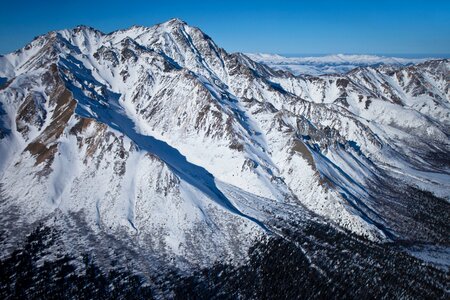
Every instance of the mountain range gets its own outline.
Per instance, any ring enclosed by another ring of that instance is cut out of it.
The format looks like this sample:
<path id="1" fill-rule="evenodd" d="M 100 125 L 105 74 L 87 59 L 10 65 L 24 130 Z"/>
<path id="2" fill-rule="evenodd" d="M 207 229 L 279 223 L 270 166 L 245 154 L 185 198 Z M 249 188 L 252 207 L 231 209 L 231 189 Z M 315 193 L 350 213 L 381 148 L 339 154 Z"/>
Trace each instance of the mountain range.
<path id="1" fill-rule="evenodd" d="M 435 58 L 423 56 L 419 57 L 409 57 L 370 55 L 341 54 L 327 55 L 304 55 L 284 56 L 276 54 L 256 53 L 247 53 L 245 54 L 253 60 L 265 64 L 276 70 L 284 70 L 290 72 L 295 75 L 312 75 L 317 76 L 325 74 L 342 74 L 359 67 L 377 67 L 384 65 L 399 67 L 403 67 L 425 62 L 429 60 L 438 60 Z M 447 57 L 443 54 L 442 58 Z"/>
<path id="2" fill-rule="evenodd" d="M 343 73 L 315 76 L 290 73 L 256 61 L 256 56 L 227 52 L 200 30 L 176 18 L 151 27 L 135 26 L 106 34 L 85 25 L 41 35 L 21 49 L 0 57 L 0 149 L 1 275 L 0 292 L 4 297 L 31 298 L 81 295 L 85 297 L 187 298 L 320 298 L 324 297 L 447 298 L 449 288 L 445 288 L 450 262 L 449 218 L 450 184 L 450 64 L 447 59 L 429 60 L 399 65 L 360 66 Z"/>

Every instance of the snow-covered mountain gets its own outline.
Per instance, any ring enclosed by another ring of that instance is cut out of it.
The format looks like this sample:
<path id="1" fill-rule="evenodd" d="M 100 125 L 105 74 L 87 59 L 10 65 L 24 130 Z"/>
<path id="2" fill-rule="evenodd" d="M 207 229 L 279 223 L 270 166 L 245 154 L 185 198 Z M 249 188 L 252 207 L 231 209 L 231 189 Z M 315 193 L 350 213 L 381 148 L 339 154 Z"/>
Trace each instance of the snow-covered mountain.
<path id="1" fill-rule="evenodd" d="M 393 66 L 363 67 L 342 75 L 296 76 L 288 72 L 274 70 L 240 53 L 228 53 L 200 30 L 176 19 L 150 27 L 136 26 L 106 34 L 86 26 L 52 32 L 38 37 L 23 48 L 0 58 L 0 181 L 3 257 L 9 255 L 25 232 L 39 224 L 62 231 L 59 247 L 72 254 L 88 252 L 100 259 L 101 254 L 129 250 L 139 270 L 158 269 L 158 264 L 188 270 L 230 260 L 239 265 L 246 260 L 248 251 L 261 239 L 277 237 L 291 241 L 290 232 L 324 226 L 370 243 L 406 242 L 446 249 L 449 245 L 447 220 L 450 196 L 450 143 L 449 60 L 435 60 L 404 67 Z M 448 257 L 448 252 L 438 251 L 441 258 Z M 413 255 L 421 256 L 421 252 L 414 248 Z"/>
<path id="2" fill-rule="evenodd" d="M 412 58 L 370 55 L 356 55 L 342 54 L 315 56 L 293 56 L 287 57 L 276 54 L 254 53 L 247 53 L 245 54 L 253 60 L 267 65 L 274 69 L 288 71 L 296 75 L 314 75 L 316 76 L 326 74 L 342 74 L 358 67 L 376 67 L 382 65 L 388 65 L 398 67 L 411 65 L 424 62 L 434 58 Z"/>

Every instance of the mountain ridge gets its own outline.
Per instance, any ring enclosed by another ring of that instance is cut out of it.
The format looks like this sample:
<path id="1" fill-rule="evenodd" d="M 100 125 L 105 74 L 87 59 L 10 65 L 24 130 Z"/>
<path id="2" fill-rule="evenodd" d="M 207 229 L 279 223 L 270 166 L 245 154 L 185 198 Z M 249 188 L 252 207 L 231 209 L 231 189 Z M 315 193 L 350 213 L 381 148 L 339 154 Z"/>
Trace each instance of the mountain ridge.
<path id="1" fill-rule="evenodd" d="M 326 223 L 333 230 L 376 243 L 415 243 L 449 247 L 446 219 L 450 197 L 449 127 L 450 121 L 449 60 L 429 61 L 413 66 L 393 68 L 384 66 L 358 68 L 344 75 L 296 76 L 288 72 L 274 70 L 240 53 L 228 53 L 199 29 L 176 18 L 151 27 L 134 27 L 105 34 L 86 25 L 42 35 L 23 48 L 0 58 L 0 77 L 7 78 L 0 88 L 0 159 L 1 212 L 25 227 L 45 219 L 45 225 L 69 232 L 81 222 L 85 231 L 118 238 L 113 244 L 187 270 L 200 266 L 205 268 L 229 257 L 238 265 L 245 261 L 248 251 L 259 238 L 273 237 L 295 240 L 288 232 L 303 231 L 306 223 L 319 227 Z M 11 227 L 5 226 L 6 236 L 13 236 Z M 132 246 L 123 246 L 129 240 Z"/>
<path id="2" fill-rule="evenodd" d="M 432 56 L 426 57 L 408 57 L 388 55 L 347 54 L 337 54 L 305 56 L 284 56 L 276 54 L 254 53 L 248 53 L 246 54 L 254 60 L 266 64 L 277 70 L 285 70 L 297 75 L 304 74 L 318 76 L 326 74 L 343 74 L 349 72 L 358 67 L 376 67 L 384 65 L 387 66 L 402 67 L 417 64 L 431 60 L 435 60 L 448 59 L 448 56 L 436 57 Z"/>

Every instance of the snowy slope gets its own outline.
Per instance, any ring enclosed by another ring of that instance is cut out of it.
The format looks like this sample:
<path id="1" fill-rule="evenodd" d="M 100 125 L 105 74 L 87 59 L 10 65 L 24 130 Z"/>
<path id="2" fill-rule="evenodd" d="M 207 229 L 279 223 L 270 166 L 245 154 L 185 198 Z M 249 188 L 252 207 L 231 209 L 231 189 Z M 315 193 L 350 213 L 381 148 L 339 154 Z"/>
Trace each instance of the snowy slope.
<path id="1" fill-rule="evenodd" d="M 92 231 L 116 235 L 123 232 L 128 239 L 152 252 L 194 264 L 207 264 L 224 257 L 241 258 L 257 237 L 275 234 L 270 225 L 274 219 L 311 218 L 317 216 L 335 226 L 378 241 L 400 239 L 436 242 L 444 238 L 440 218 L 427 218 L 436 214 L 434 205 L 424 209 L 417 207 L 416 198 L 406 193 L 413 188 L 430 192 L 438 203 L 450 199 L 449 137 L 450 117 L 448 60 L 427 61 L 413 66 L 399 67 L 387 66 L 359 68 L 344 75 L 296 76 L 286 72 L 278 72 L 239 53 L 229 54 L 199 29 L 176 19 L 150 27 L 137 26 L 107 34 L 83 26 L 42 35 L 23 48 L 0 58 L 0 77 L 6 78 L 0 89 L 0 181 L 2 214 L 18 209 L 24 223 L 36 222 L 56 212 L 69 216 L 81 214 Z M 420 219 L 414 214 L 419 208 L 424 215 Z"/>

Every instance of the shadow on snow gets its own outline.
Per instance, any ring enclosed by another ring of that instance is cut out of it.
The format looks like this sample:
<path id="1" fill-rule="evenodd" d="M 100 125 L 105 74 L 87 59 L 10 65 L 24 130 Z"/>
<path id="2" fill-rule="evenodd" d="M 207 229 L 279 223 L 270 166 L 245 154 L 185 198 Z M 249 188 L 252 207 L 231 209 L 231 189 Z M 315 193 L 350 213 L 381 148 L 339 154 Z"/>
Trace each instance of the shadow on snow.
<path id="1" fill-rule="evenodd" d="M 61 58 L 60 65 L 63 69 L 71 69 L 81 87 L 78 87 L 71 83 L 64 73 L 61 74 L 65 80 L 68 88 L 72 93 L 77 102 L 76 113 L 82 117 L 91 118 L 103 123 L 120 132 L 132 140 L 139 148 L 156 156 L 167 164 L 167 165 L 179 178 L 193 186 L 202 192 L 222 207 L 235 214 L 245 218 L 255 223 L 266 231 L 269 231 L 263 223 L 256 219 L 243 213 L 231 203 L 229 199 L 217 188 L 215 181 L 214 176 L 205 169 L 188 161 L 179 151 L 166 143 L 151 136 L 144 135 L 136 132 L 134 122 L 126 114 L 123 108 L 119 103 L 120 94 L 114 93 L 104 89 L 106 95 L 101 96 L 102 99 L 93 99 L 87 96 L 83 93 L 83 89 L 90 91 L 94 95 L 98 95 L 93 89 L 87 85 L 87 81 L 99 86 L 105 86 L 93 78 L 90 71 L 83 67 L 82 63 Z"/>

